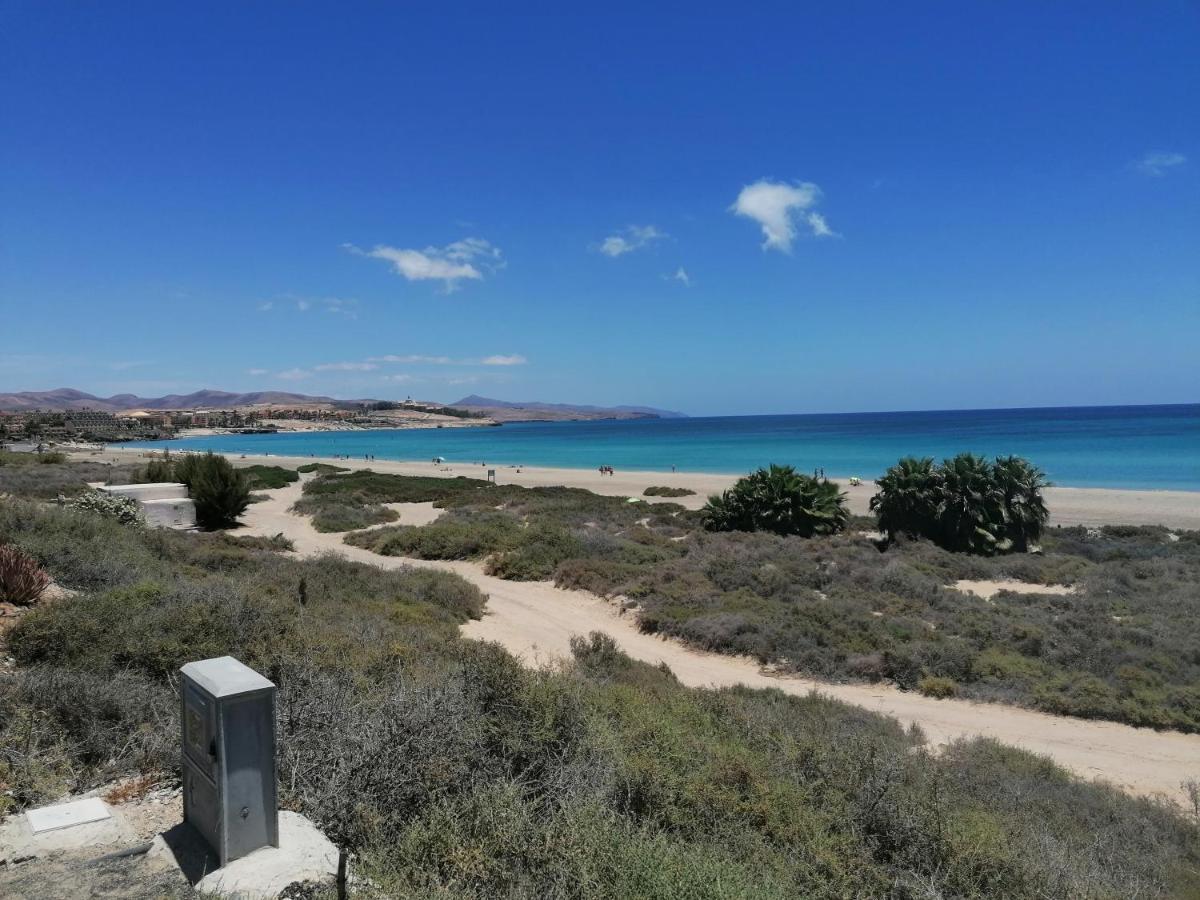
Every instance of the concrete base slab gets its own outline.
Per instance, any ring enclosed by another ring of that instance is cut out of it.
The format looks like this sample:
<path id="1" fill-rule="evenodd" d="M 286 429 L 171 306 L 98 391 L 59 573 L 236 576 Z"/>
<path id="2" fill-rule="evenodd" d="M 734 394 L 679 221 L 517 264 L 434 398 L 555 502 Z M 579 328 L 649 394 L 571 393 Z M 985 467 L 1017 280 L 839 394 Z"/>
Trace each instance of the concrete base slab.
<path id="1" fill-rule="evenodd" d="M 280 847 L 260 849 L 219 869 L 215 854 L 191 826 L 183 823 L 156 837 L 149 856 L 173 861 L 198 892 L 238 900 L 273 900 L 290 884 L 303 881 L 331 882 L 336 876 L 338 853 L 336 847 L 305 817 L 295 812 L 279 811 Z"/>
<path id="2" fill-rule="evenodd" d="M 103 819 L 56 827 L 36 832 L 27 814 L 12 816 L 0 826 L 0 861 L 37 858 L 60 852 L 67 852 L 87 849 L 122 848 L 137 844 L 137 835 L 118 810 L 106 806 L 108 815 Z"/>
<path id="3" fill-rule="evenodd" d="M 101 821 L 112 817 L 109 809 L 103 800 L 97 797 L 92 797 L 55 805 L 27 810 L 25 814 L 32 831 L 36 835 L 49 831 Z"/>

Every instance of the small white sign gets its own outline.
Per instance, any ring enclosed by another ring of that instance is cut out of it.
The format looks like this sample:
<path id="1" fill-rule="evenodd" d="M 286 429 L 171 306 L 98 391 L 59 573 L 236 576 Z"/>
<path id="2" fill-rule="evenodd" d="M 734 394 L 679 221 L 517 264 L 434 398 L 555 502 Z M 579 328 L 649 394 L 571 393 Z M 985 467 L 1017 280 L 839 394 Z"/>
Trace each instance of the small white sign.
<path id="1" fill-rule="evenodd" d="M 101 798 L 89 798 L 58 805 L 28 810 L 26 815 L 34 835 L 46 832 L 104 820 L 112 817 L 108 808 Z"/>

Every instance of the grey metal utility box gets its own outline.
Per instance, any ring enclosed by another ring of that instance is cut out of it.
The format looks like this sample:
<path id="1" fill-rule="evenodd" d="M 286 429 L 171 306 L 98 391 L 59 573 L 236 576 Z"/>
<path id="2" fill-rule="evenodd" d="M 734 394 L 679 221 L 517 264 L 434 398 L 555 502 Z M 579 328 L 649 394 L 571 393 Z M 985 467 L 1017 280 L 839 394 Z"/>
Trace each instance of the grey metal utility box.
<path id="1" fill-rule="evenodd" d="M 182 754 L 184 817 L 205 839 L 217 854 L 221 867 L 264 846 L 279 847 L 275 755 L 275 684 L 231 656 L 188 663 L 182 667 Z"/>

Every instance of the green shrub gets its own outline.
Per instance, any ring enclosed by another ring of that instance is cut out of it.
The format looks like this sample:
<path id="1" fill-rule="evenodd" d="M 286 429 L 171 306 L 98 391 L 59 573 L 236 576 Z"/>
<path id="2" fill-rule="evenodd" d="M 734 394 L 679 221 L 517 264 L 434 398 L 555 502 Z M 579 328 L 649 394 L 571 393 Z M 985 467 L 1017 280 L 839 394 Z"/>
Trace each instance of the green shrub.
<path id="1" fill-rule="evenodd" d="M 313 512 L 311 521 L 315 530 L 324 533 L 353 531 L 391 522 L 399 518 L 399 514 L 393 510 L 378 504 L 361 505 L 322 500 L 316 503 L 307 504 L 304 508 Z"/>
<path id="2" fill-rule="evenodd" d="M 676 497 L 691 496 L 696 492 L 687 488 L 664 486 L 651 486 L 644 489 L 643 496 L 655 496 L 672 498 Z"/>
<path id="3" fill-rule="evenodd" d="M 265 490 L 282 488 L 299 480 L 298 471 L 278 466 L 256 465 L 241 467 L 240 471 L 247 479 L 251 490 Z"/>
<path id="4" fill-rule="evenodd" d="M 799 473 L 790 466 L 772 465 L 742 478 L 729 490 L 718 496 L 710 497 L 703 511 L 705 528 L 711 531 L 768 531 L 776 534 L 809 537 L 819 534 L 831 534 L 844 530 L 848 514 L 845 504 L 845 496 L 834 482 Z"/>
<path id="5" fill-rule="evenodd" d="M 945 698 L 954 696 L 958 689 L 953 679 L 936 676 L 927 676 L 920 679 L 917 683 L 917 689 L 922 695 L 938 698 Z"/>
<path id="6" fill-rule="evenodd" d="M 176 481 L 174 461 L 169 458 L 151 460 L 140 475 L 138 480 L 142 483 L 156 484 L 161 483 L 171 483 Z"/>
<path id="7" fill-rule="evenodd" d="M 250 490 L 248 479 L 225 458 L 210 451 L 204 454 L 190 454 L 177 459 L 174 465 L 175 478 L 188 486 L 189 494 L 195 505 L 197 524 L 208 530 L 231 527 L 237 524 L 237 519 L 249 504 Z"/>
<path id="8" fill-rule="evenodd" d="M 313 473 L 326 474 L 349 471 L 346 467 L 342 467 L 324 463 L 308 463 L 297 467 L 296 472 L 303 474 Z"/>
<path id="9" fill-rule="evenodd" d="M 1040 538 L 1049 515 L 1041 492 L 1048 484 L 1042 472 L 1023 459 L 1009 455 L 989 462 L 966 452 L 935 466 L 931 458 L 903 458 L 877 481 L 879 490 L 871 500 L 871 509 L 877 513 L 879 528 L 894 542 L 900 534 L 927 537 L 949 550 L 988 555 L 1008 551 L 1025 551 Z"/>

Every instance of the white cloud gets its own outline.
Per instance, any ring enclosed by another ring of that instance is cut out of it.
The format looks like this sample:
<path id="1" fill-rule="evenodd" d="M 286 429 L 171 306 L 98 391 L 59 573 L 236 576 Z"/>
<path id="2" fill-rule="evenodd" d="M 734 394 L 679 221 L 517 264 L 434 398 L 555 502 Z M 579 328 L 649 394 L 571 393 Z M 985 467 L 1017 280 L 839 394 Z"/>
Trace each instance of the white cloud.
<path id="1" fill-rule="evenodd" d="M 266 301 L 259 304 L 258 307 L 258 311 L 263 312 L 269 311 L 273 309 L 274 305 L 273 301 Z"/>
<path id="2" fill-rule="evenodd" d="M 260 376 L 268 374 L 269 370 L 261 368 L 252 368 L 247 370 L 247 374 L 253 376 Z"/>
<path id="3" fill-rule="evenodd" d="M 406 374 L 395 374 L 393 375 L 387 375 L 382 377 L 383 382 L 384 381 L 395 383 L 410 383 L 416 380 L 412 375 Z"/>
<path id="4" fill-rule="evenodd" d="M 816 184 L 801 181 L 795 185 L 763 179 L 743 187 L 730 211 L 737 215 L 752 219 L 761 226 L 764 237 L 763 248 L 789 253 L 799 229 L 805 229 L 816 237 L 829 237 L 836 236 L 821 214 L 812 209 L 820 201 L 821 191 Z"/>
<path id="5" fill-rule="evenodd" d="M 306 311 L 310 308 L 312 304 L 310 300 L 304 299 L 297 299 L 296 302 L 296 306 L 298 310 L 302 311 Z"/>
<path id="6" fill-rule="evenodd" d="M 674 273 L 668 276 L 663 276 L 668 280 L 676 281 L 686 286 L 690 286 L 690 277 L 684 268 L 680 265 Z"/>
<path id="7" fill-rule="evenodd" d="M 668 236 L 653 225 L 640 226 L 636 225 L 631 225 L 622 229 L 616 234 L 606 237 L 596 248 L 599 252 L 614 258 L 645 247 L 656 241 Z"/>
<path id="8" fill-rule="evenodd" d="M 1144 174 L 1155 177 L 1161 176 L 1186 163 L 1187 157 L 1181 153 L 1157 151 L 1148 153 L 1136 163 L 1136 168 Z"/>
<path id="9" fill-rule="evenodd" d="M 527 359 L 523 356 L 518 354 L 510 355 L 494 355 L 486 357 L 480 360 L 480 364 L 486 366 L 510 366 L 523 365 L 527 363 Z"/>
<path id="10" fill-rule="evenodd" d="M 344 248 L 353 254 L 384 260 L 391 264 L 395 272 L 410 281 L 434 280 L 442 282 L 447 292 L 454 290 L 462 280 L 481 280 L 486 273 L 504 267 L 504 261 L 500 249 L 480 238 L 469 237 L 452 243 L 443 248 L 427 247 L 422 250 L 377 245 L 367 252 L 351 244 L 343 244 Z"/>
<path id="11" fill-rule="evenodd" d="M 314 367 L 314 371 L 370 371 L 378 369 L 378 365 L 372 362 L 340 362 L 338 363 L 331 363 L 321 364 Z"/>
<path id="12" fill-rule="evenodd" d="M 282 380 L 293 381 L 303 380 L 309 377 L 311 373 L 303 369 L 297 368 L 294 368 L 276 373 L 276 377 Z"/>

